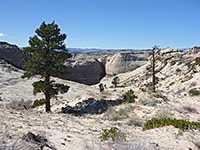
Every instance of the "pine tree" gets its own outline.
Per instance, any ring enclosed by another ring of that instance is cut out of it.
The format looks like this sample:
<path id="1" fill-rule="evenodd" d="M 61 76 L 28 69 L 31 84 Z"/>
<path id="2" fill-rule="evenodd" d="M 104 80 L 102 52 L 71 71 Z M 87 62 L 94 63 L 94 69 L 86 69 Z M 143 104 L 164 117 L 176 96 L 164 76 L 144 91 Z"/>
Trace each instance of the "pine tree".
<path id="1" fill-rule="evenodd" d="M 22 77 L 22 78 L 26 78 L 30 79 L 32 77 L 38 77 L 39 81 L 35 82 L 32 84 L 34 88 L 33 93 L 35 95 L 38 93 L 44 93 L 46 101 L 46 112 L 50 112 L 50 99 L 56 96 L 60 91 L 60 93 L 64 93 L 68 92 L 69 88 L 69 86 L 62 84 L 55 83 L 55 80 L 52 79 L 52 77 L 60 77 L 64 75 L 69 74 L 69 72 L 64 64 L 64 63 L 67 59 L 71 57 L 71 54 L 69 54 L 63 41 L 67 38 L 66 34 L 61 34 L 57 24 L 56 25 L 54 21 L 50 24 L 46 24 L 44 21 L 38 29 L 36 29 L 36 35 L 35 35 L 29 39 L 29 46 L 23 49 L 23 53 L 29 56 L 30 58 L 23 66 L 26 71 Z"/>

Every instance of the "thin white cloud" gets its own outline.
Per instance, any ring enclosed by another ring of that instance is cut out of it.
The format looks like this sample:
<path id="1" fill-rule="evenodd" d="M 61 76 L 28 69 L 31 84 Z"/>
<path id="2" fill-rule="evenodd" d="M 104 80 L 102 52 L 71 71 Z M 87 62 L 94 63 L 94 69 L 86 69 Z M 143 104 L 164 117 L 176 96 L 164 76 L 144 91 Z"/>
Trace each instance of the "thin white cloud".
<path id="1" fill-rule="evenodd" d="M 69 40 L 73 41 L 77 40 L 77 38 L 70 38 Z"/>
<path id="2" fill-rule="evenodd" d="M 0 32 L 0 37 L 2 37 L 7 36 L 5 34 L 1 33 Z"/>

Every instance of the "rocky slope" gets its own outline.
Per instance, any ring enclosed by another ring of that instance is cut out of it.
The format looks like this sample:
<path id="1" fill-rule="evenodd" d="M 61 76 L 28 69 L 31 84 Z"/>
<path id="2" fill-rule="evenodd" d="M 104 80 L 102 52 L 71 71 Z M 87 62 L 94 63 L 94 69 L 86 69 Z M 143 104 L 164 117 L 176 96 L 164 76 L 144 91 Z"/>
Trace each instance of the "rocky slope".
<path id="1" fill-rule="evenodd" d="M 16 66 L 18 68 L 22 68 L 23 64 L 25 61 L 21 53 L 20 52 L 19 48 L 15 45 L 12 45 L 5 42 L 0 42 L 0 59 L 2 59 L 11 64 L 14 66 Z"/>
<path id="2" fill-rule="evenodd" d="M 146 63 L 149 53 L 148 51 L 142 51 L 118 50 L 90 50 L 81 52 L 77 51 L 71 52 L 73 56 L 70 60 L 66 62 L 66 65 L 71 72 L 71 75 L 67 75 L 63 77 L 65 79 L 77 82 L 86 84 L 91 85 L 97 84 L 106 74 L 117 74 L 135 69 Z M 25 61 L 29 60 L 28 59 L 24 54 L 23 56 L 16 45 L 12 45 L 5 42 L 0 42 L 0 58 L 13 65 L 16 67 L 21 69 Z"/>
<path id="3" fill-rule="evenodd" d="M 200 57 L 200 51 L 198 48 L 182 51 L 167 48 L 156 52 L 156 72 L 157 82 L 156 93 L 151 93 L 151 57 L 149 57 L 149 62 L 133 71 L 126 72 L 118 75 L 120 79 L 120 85 L 116 88 L 111 88 L 111 82 L 113 77 L 107 76 L 102 79 L 101 83 L 106 84 L 105 90 L 100 93 L 98 85 L 89 86 L 69 81 L 58 79 L 54 79 L 58 82 L 70 85 L 69 93 L 63 94 L 59 94 L 57 100 L 52 98 L 51 105 L 52 113 L 44 113 L 44 105 L 34 109 L 25 110 L 22 105 L 30 105 L 36 99 L 42 98 L 43 95 L 32 96 L 32 83 L 38 79 L 25 80 L 20 78 L 23 72 L 8 64 L 2 61 L 0 65 L 0 95 L 1 99 L 0 104 L 0 116 L 2 121 L 0 123 L 0 150 L 3 146 L 7 148 L 14 146 L 26 145 L 28 143 L 20 138 L 29 131 L 46 137 L 58 150 L 83 149 L 91 149 L 96 150 L 109 149 L 130 150 L 128 149 L 163 150 L 189 150 L 187 149 L 198 150 L 200 147 L 200 133 L 198 129 L 188 130 L 183 131 L 172 126 L 167 126 L 144 131 L 142 129 L 143 123 L 154 117 L 160 118 L 167 117 L 187 120 L 192 121 L 200 121 L 200 95 L 195 96 L 191 96 L 189 92 L 192 88 L 200 91 L 200 66 L 195 64 L 195 58 Z M 116 127 L 126 134 L 127 141 L 113 143 L 112 141 L 103 142 L 99 139 L 102 129 L 109 129 L 112 127 Z M 122 99 L 122 94 L 131 89 L 133 89 L 137 98 L 134 103 L 121 103 Z M 60 113 L 62 109 L 64 113 Z"/>

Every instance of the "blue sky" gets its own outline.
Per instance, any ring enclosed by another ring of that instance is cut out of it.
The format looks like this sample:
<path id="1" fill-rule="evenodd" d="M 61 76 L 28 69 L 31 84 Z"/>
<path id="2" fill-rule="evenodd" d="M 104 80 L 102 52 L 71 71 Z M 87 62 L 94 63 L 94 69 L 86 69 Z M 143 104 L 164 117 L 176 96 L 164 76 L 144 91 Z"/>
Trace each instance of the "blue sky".
<path id="1" fill-rule="evenodd" d="M 4 0 L 0 0 L 0 41 L 6 41 L 13 44 L 16 44 L 21 47 L 24 46 L 28 46 L 28 39 L 35 34 L 35 30 L 40 26 L 43 21 L 50 23 L 54 20 L 59 25 L 62 33 L 66 33 L 68 36 L 65 42 L 67 47 L 82 48 L 118 48 L 116 49 L 131 48 L 135 49 L 150 48 L 156 44 L 162 47 L 166 47 L 185 48 L 195 46 L 200 46 L 200 0 L 120 0 L 73 0 Z"/>

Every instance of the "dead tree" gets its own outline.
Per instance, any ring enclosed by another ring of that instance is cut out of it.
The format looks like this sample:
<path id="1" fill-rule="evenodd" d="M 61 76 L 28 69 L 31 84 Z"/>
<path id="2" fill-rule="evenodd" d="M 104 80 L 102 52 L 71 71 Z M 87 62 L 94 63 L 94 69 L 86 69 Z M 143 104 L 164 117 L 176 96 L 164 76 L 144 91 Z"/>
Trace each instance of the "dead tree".
<path id="1" fill-rule="evenodd" d="M 159 46 L 155 45 L 152 50 L 152 84 L 153 92 L 155 92 L 155 83 L 156 85 L 155 80 L 155 50 L 159 49 L 158 48 L 158 47 Z"/>

